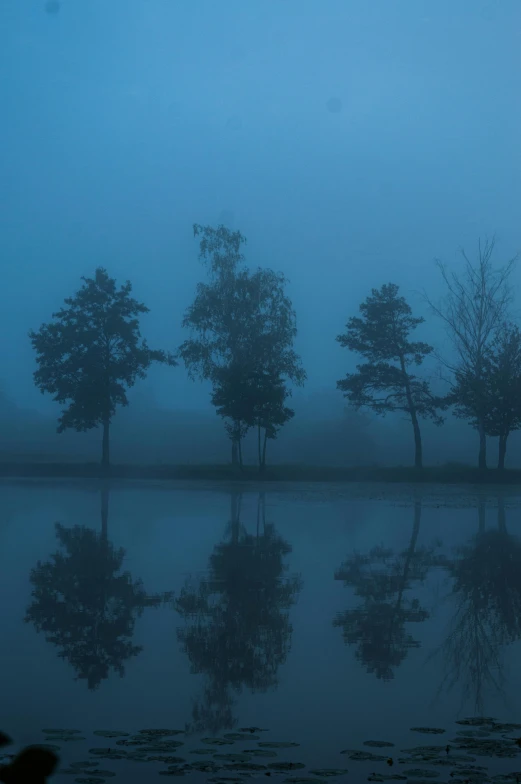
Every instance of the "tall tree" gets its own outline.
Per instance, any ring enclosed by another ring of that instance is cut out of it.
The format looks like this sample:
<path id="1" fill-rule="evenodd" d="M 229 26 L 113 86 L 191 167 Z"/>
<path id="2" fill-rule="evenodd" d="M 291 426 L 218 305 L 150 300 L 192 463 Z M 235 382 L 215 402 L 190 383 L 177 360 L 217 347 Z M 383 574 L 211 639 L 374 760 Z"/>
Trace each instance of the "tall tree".
<path id="1" fill-rule="evenodd" d="M 521 428 L 521 332 L 516 325 L 506 324 L 497 333 L 486 356 L 485 365 L 485 375 L 487 406 L 485 414 L 485 426 L 487 434 L 499 437 L 498 469 L 503 470 L 505 465 L 505 459 L 508 437 L 510 433 Z"/>
<path id="2" fill-rule="evenodd" d="M 180 353 L 187 367 L 190 377 L 210 381 L 213 389 L 212 401 L 222 416 L 228 420 L 227 429 L 232 441 L 232 463 L 241 462 L 240 443 L 248 429 L 262 420 L 258 412 L 263 409 L 262 424 L 268 432 L 268 437 L 273 437 L 282 423 L 280 407 L 270 409 L 265 405 L 266 389 L 258 380 L 268 376 L 279 384 L 288 381 L 301 385 L 306 378 L 300 360 L 292 347 L 296 333 L 296 318 L 291 302 L 285 292 L 286 279 L 280 274 L 268 269 L 258 269 L 253 272 L 240 266 L 245 260 L 240 248 L 246 239 L 238 232 L 233 232 L 221 225 L 216 229 L 195 224 L 193 233 L 200 236 L 200 258 L 209 268 L 210 282 L 198 284 L 195 300 L 184 315 L 183 326 L 191 330 L 192 336 L 181 345 Z"/>
<path id="3" fill-rule="evenodd" d="M 176 364 L 172 356 L 162 351 L 150 349 L 140 333 L 139 316 L 148 312 L 148 308 L 131 296 L 132 284 L 128 281 L 118 289 L 114 278 L 110 278 L 106 270 L 100 267 L 96 269 L 94 278 L 82 277 L 83 284 L 74 297 L 65 299 L 65 307 L 52 314 L 52 321 L 29 333 L 39 367 L 34 374 L 35 383 L 42 393 L 52 393 L 54 401 L 66 405 L 59 419 L 58 433 L 72 427 L 80 432 L 101 426 L 103 430 L 102 443 L 102 466 L 109 467 L 109 427 L 118 405 L 128 406 L 126 389 L 133 386 L 137 378 L 143 379 L 152 362 Z"/>
<path id="4" fill-rule="evenodd" d="M 506 318 L 512 298 L 512 289 L 509 281 L 517 256 L 511 259 L 501 268 L 494 268 L 492 258 L 495 246 L 495 239 L 483 243 L 479 239 L 477 263 L 472 263 L 462 248 L 461 252 L 464 262 L 464 268 L 461 275 L 449 271 L 441 261 L 436 262 L 446 288 L 446 298 L 437 306 L 427 294 L 425 297 L 432 310 L 443 322 L 450 338 L 456 355 L 454 360 L 442 359 L 443 364 L 455 375 L 449 398 L 457 404 L 460 415 L 466 415 L 479 434 L 479 448 L 478 465 L 480 469 L 486 469 L 486 415 L 487 411 L 486 388 L 484 384 L 486 353 L 498 330 Z"/>
<path id="5" fill-rule="evenodd" d="M 340 345 L 362 355 L 368 362 L 357 366 L 356 372 L 337 382 L 337 387 L 355 408 L 366 407 L 383 416 L 391 412 L 404 411 L 410 419 L 413 428 L 415 447 L 415 467 L 421 468 L 423 463 L 421 433 L 419 423 L 419 417 L 429 417 L 438 425 L 443 421 L 438 412 L 442 402 L 432 394 L 427 381 L 418 378 L 409 371 L 411 365 L 421 365 L 425 357 L 431 353 L 433 347 L 423 342 L 412 342 L 409 338 L 411 332 L 425 320 L 421 317 L 413 317 L 411 308 L 404 297 L 398 295 L 399 286 L 389 283 L 373 291 L 360 306 L 361 317 L 351 317 L 347 324 L 347 331 L 336 338 Z"/>

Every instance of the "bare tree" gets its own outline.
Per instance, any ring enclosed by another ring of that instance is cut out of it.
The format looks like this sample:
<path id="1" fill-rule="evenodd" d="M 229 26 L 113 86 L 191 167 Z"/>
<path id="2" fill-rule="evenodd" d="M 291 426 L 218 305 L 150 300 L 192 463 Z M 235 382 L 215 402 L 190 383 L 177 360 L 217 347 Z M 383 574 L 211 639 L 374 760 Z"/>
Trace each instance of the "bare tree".
<path id="1" fill-rule="evenodd" d="M 479 454 L 478 465 L 480 469 L 486 469 L 486 428 L 485 424 L 486 396 L 482 393 L 485 359 L 487 349 L 507 316 L 513 296 L 509 279 L 518 255 L 511 258 L 502 268 L 493 268 L 492 257 L 496 242 L 495 237 L 482 243 L 478 240 L 478 260 L 472 263 L 463 249 L 464 269 L 460 275 L 448 270 L 445 264 L 439 260 L 435 261 L 446 286 L 446 296 L 437 306 L 426 293 L 424 297 L 432 310 L 443 321 L 456 353 L 455 359 L 451 362 L 444 358 L 440 358 L 443 365 L 453 373 L 456 381 L 451 384 L 450 401 L 471 411 L 471 421 L 479 434 Z M 462 399 L 463 389 L 470 391 L 467 399 Z M 458 384 L 457 379 L 466 379 L 465 385 Z"/>

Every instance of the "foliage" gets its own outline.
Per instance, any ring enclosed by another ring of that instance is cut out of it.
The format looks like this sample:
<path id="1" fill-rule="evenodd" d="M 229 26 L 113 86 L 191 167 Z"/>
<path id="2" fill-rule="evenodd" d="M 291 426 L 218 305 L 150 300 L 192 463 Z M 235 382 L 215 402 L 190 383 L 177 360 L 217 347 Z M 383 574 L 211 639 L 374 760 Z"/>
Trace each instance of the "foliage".
<path id="1" fill-rule="evenodd" d="M 103 268 L 97 268 L 94 278 L 81 278 L 85 282 L 75 296 L 65 299 L 65 307 L 52 315 L 53 322 L 42 324 L 38 332 L 30 331 L 30 338 L 36 353 L 38 368 L 34 374 L 35 383 L 40 390 L 51 394 L 56 402 L 66 405 L 59 419 L 58 433 L 70 428 L 82 431 L 110 423 L 118 405 L 128 406 L 126 389 L 133 386 L 137 378 L 144 379 L 151 362 L 176 364 L 172 356 L 162 351 L 150 349 L 145 339 L 140 341 L 139 316 L 148 312 L 148 308 L 131 296 L 132 286 L 128 281 L 118 289 L 115 282 Z"/>
<path id="2" fill-rule="evenodd" d="M 185 314 L 183 326 L 191 330 L 192 336 L 181 345 L 180 352 L 191 378 L 211 381 L 213 389 L 212 401 L 220 415 L 229 420 L 227 429 L 233 441 L 239 442 L 249 428 L 255 425 L 265 428 L 268 437 L 274 438 L 278 430 L 293 413 L 283 405 L 290 392 L 285 385 L 286 379 L 300 386 L 306 377 L 299 358 L 292 346 L 296 333 L 295 314 L 290 300 L 285 293 L 286 278 L 270 269 L 237 269 L 244 260 L 240 246 L 246 241 L 241 234 L 220 226 L 216 229 L 195 225 L 193 233 L 202 235 L 199 257 L 210 266 L 210 282 L 198 284 L 194 301 Z"/>
<path id="3" fill-rule="evenodd" d="M 421 317 L 413 317 L 411 309 L 404 297 L 398 297 L 399 286 L 385 283 L 380 290 L 373 289 L 371 294 L 360 306 L 361 317 L 353 317 L 348 320 L 346 333 L 340 335 L 336 338 L 340 345 L 360 354 L 367 359 L 367 363 L 357 366 L 357 373 L 347 374 L 346 378 L 336 383 L 337 387 L 343 391 L 346 397 L 356 408 L 368 407 L 380 416 L 390 412 L 403 411 L 410 415 L 414 411 L 421 417 L 431 417 L 438 425 L 442 421 L 437 411 L 440 406 L 440 400 L 431 394 L 428 383 L 408 372 L 407 368 L 412 365 L 420 366 L 425 357 L 431 353 L 433 347 L 423 342 L 411 342 L 408 334 L 425 320 Z"/>

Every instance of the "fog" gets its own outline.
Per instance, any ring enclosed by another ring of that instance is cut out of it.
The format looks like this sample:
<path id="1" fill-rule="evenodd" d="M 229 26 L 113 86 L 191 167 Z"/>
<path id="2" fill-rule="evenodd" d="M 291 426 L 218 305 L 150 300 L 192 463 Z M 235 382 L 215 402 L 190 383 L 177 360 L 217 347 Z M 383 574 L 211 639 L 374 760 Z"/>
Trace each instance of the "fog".
<path id="1" fill-rule="evenodd" d="M 245 235 L 247 266 L 267 266 L 286 274 L 299 328 L 296 346 L 308 375 L 304 389 L 293 392 L 296 415 L 273 446 L 273 461 L 289 461 L 311 450 L 319 432 L 326 443 L 321 463 L 355 461 L 357 428 L 367 427 L 372 436 L 365 462 L 408 462 L 412 447 L 410 425 L 397 418 L 373 420 L 347 415 L 335 382 L 355 367 L 357 359 L 334 341 L 370 290 L 392 280 L 418 314 L 427 318 L 414 336 L 448 352 L 446 334 L 424 304 L 422 289 L 434 299 L 444 293 L 435 257 L 459 269 L 458 246 L 475 259 L 479 237 L 497 235 L 495 263 L 502 264 L 520 248 L 521 162 L 521 6 L 518 0 L 353 1 L 349 0 L 190 0 L 68 0 L 47 4 L 42 0 L 0 3 L 0 142 L 0 230 L 2 343 L 0 371 L 5 438 L 29 452 L 99 451 L 99 432 L 54 434 L 58 406 L 34 387 L 35 358 L 27 333 L 44 323 L 99 265 L 121 283 L 130 278 L 135 296 L 151 308 L 141 327 L 150 343 L 174 352 L 186 336 L 180 322 L 204 274 L 191 225 L 227 225 Z M 114 460 L 143 429 L 143 417 L 169 409 L 169 437 L 163 424 L 149 422 L 147 459 L 181 461 L 190 445 L 189 460 L 228 460 L 227 436 L 209 401 L 209 385 L 190 381 L 182 364 L 175 368 L 153 368 L 131 393 L 131 406 L 115 416 Z M 476 435 L 465 422 L 437 430 L 424 423 L 426 461 L 475 460 Z M 509 451 L 509 464 L 521 464 L 521 446 L 515 434 Z M 338 428 L 312 425 L 312 420 L 338 421 Z M 437 371 L 433 360 L 424 365 L 426 375 Z"/>

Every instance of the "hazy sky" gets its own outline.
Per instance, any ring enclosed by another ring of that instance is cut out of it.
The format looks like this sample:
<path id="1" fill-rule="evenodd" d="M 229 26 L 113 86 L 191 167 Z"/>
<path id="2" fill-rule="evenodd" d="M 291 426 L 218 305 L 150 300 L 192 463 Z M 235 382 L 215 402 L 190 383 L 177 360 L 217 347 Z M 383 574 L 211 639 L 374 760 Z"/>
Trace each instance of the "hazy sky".
<path id="1" fill-rule="evenodd" d="M 474 255 L 479 235 L 498 233 L 497 262 L 505 260 L 521 248 L 521 1 L 511 0 L 62 0 L 58 13 L 46 13 L 45 0 L 0 0 L 0 228 L 2 348 L 2 378 L 21 405 L 45 405 L 31 383 L 35 360 L 26 332 L 39 327 L 99 264 L 120 280 L 131 278 L 136 296 L 151 308 L 142 331 L 157 347 L 174 348 L 182 341 L 181 317 L 204 270 L 198 261 L 192 223 L 217 224 L 226 216 L 247 238 L 248 265 L 267 265 L 288 275 L 299 328 L 298 347 L 308 372 L 308 390 L 333 385 L 353 363 L 334 339 L 372 287 L 393 280 L 418 310 L 424 307 L 414 291 L 426 286 L 432 295 L 439 285 L 433 257 L 456 263 L 459 244 Z M 207 389 L 188 381 L 183 367 L 153 372 L 152 381 L 160 402 L 178 407 L 207 407 Z M 422 333 L 428 339 L 437 339 L 433 324 Z"/>

